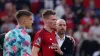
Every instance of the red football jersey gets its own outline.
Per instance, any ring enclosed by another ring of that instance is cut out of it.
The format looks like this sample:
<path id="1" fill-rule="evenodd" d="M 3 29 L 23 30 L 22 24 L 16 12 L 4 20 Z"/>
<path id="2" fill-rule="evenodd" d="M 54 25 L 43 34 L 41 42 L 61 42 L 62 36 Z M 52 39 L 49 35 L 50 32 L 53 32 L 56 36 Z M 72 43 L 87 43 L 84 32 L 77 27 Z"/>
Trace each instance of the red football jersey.
<path id="1" fill-rule="evenodd" d="M 43 55 L 44 56 L 55 56 L 55 52 L 56 53 L 54 49 L 52 49 L 52 45 L 53 43 L 57 43 L 56 38 L 55 30 L 52 31 L 52 33 L 49 32 L 45 29 L 41 29 L 43 30 L 38 31 L 35 36 L 34 39 L 33 46 L 35 46 L 43 50 L 41 50 L 41 54 L 38 55 L 41 56 Z"/>

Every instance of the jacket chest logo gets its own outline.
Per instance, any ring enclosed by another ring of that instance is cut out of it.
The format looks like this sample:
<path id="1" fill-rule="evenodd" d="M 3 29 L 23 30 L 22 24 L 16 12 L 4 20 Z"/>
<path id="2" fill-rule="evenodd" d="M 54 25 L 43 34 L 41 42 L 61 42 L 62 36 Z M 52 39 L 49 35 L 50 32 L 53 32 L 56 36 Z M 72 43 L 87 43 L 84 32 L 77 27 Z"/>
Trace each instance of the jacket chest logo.
<path id="1" fill-rule="evenodd" d="M 66 48 L 63 49 L 66 50 Z"/>
<path id="2" fill-rule="evenodd" d="M 52 40 L 52 38 L 49 39 Z"/>

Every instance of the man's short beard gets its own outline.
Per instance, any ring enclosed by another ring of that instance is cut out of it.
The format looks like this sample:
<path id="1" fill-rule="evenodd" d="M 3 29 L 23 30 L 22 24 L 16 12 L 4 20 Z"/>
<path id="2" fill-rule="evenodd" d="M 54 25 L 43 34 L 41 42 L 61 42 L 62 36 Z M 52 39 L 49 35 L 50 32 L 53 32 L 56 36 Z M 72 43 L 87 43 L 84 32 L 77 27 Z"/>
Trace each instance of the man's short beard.
<path id="1" fill-rule="evenodd" d="M 32 24 L 28 25 L 26 25 L 26 29 L 31 29 L 32 28 Z"/>
<path id="2" fill-rule="evenodd" d="M 66 34 L 64 33 L 66 32 L 60 32 L 57 34 L 62 35 Z"/>

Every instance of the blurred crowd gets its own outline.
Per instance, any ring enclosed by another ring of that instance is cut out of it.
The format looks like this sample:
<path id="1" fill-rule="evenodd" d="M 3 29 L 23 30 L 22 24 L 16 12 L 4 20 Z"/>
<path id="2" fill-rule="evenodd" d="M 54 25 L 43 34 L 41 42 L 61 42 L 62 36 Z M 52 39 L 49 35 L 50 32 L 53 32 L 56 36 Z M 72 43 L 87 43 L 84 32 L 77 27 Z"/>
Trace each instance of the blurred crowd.
<path id="1" fill-rule="evenodd" d="M 64 19 L 66 21 L 67 27 L 66 25 L 67 31 L 66 33 L 74 38 L 76 43 L 75 46 L 75 51 L 74 55 L 77 56 L 95 56 L 100 55 L 100 0 L 0 0 L 0 34 L 8 32 L 10 30 L 15 28 L 17 24 L 15 16 L 16 12 L 16 11 L 20 10 L 24 9 L 22 10 L 27 10 L 31 11 L 34 15 L 34 21 L 33 28 L 31 29 L 27 29 L 27 31 L 31 36 L 33 40 L 34 35 L 38 30 L 43 28 L 44 23 L 43 23 L 41 15 L 42 11 L 44 11 L 46 9 L 52 9 L 56 11 L 57 19 Z"/>

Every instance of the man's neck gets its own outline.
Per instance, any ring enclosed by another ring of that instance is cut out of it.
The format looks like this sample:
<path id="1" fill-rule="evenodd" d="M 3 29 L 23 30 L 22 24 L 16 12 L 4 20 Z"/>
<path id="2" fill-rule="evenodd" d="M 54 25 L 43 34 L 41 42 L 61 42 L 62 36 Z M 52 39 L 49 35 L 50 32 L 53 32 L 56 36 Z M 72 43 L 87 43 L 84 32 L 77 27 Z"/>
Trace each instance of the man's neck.
<path id="1" fill-rule="evenodd" d="M 64 38 L 64 34 L 58 34 L 60 38 L 60 39 Z"/>
<path id="2" fill-rule="evenodd" d="M 24 28 L 26 27 L 22 24 L 18 24 L 19 27 L 24 27 Z"/>
<path id="3" fill-rule="evenodd" d="M 45 29 L 49 32 L 52 33 L 52 29 L 45 25 L 44 28 Z"/>

